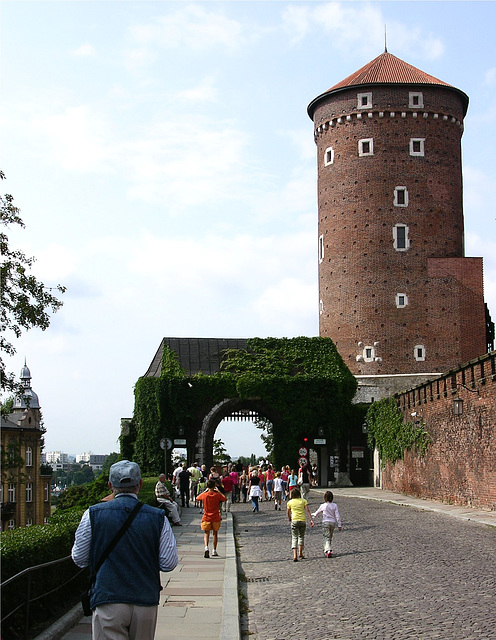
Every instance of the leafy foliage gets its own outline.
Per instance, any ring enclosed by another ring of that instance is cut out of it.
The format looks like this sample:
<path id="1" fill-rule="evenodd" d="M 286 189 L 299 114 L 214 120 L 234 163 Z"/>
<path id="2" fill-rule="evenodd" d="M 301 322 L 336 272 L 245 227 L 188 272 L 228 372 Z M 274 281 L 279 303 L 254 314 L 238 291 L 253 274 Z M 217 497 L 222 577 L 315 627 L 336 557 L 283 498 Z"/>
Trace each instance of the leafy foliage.
<path id="1" fill-rule="evenodd" d="M 272 422 L 274 464 L 281 465 L 294 460 L 301 435 L 316 436 L 321 428 L 330 441 L 336 441 L 346 424 L 357 383 L 329 338 L 256 338 L 249 340 L 246 350 L 225 350 L 221 364 L 221 371 L 209 376 L 201 374 L 189 377 L 181 370 L 176 354 L 165 346 L 162 358 L 162 374 L 160 378 L 140 378 L 135 387 L 135 405 L 132 428 L 127 436 L 121 438 L 121 454 L 132 449 L 133 457 L 145 472 L 158 473 L 164 456 L 158 445 L 162 437 L 176 438 L 180 426 L 190 438 L 195 436 L 206 414 L 217 404 L 228 397 L 249 402 L 257 402 L 259 407 L 264 406 L 271 416 L 263 416 Z"/>
<path id="2" fill-rule="evenodd" d="M 2 559 L 2 582 L 28 568 L 70 556 L 75 533 L 83 511 L 73 511 L 60 515 L 52 516 L 48 524 L 23 527 L 0 533 Z M 83 572 L 69 559 L 63 562 L 38 570 L 31 574 L 30 583 L 31 597 L 35 599 L 38 595 L 46 594 L 63 585 L 62 591 L 56 591 L 49 596 L 32 603 L 30 611 L 30 621 L 35 625 L 48 624 L 53 613 L 58 612 L 60 616 L 66 611 L 57 611 L 61 603 L 66 606 L 76 602 L 83 587 L 88 581 L 87 571 Z M 2 589 L 2 616 L 6 616 L 25 600 L 27 588 L 27 575 L 17 579 Z M 19 611 L 2 624 L 2 638 L 24 638 L 24 608 Z"/>
<path id="3" fill-rule="evenodd" d="M 78 486 L 74 485 L 69 487 L 60 494 L 57 504 L 57 513 L 71 509 L 75 507 L 79 509 L 85 509 L 98 502 L 104 497 L 109 494 L 108 479 L 108 475 L 102 474 L 92 482 Z"/>
<path id="4" fill-rule="evenodd" d="M 46 330 L 50 323 L 49 311 L 55 312 L 62 306 L 62 302 L 51 293 L 52 289 L 47 287 L 28 272 L 36 259 L 28 257 L 21 251 L 10 248 L 6 231 L 0 231 L 0 246 L 2 259 L 0 273 L 0 316 L 1 320 L 0 351 L 12 356 L 16 351 L 12 341 L 6 337 L 6 331 L 13 333 L 15 338 L 19 338 L 23 331 L 36 327 Z M 6 194 L 0 197 L 0 223 L 6 228 L 11 225 L 25 226 L 20 216 L 20 210 L 15 206 L 13 196 Z M 15 380 L 14 373 L 6 373 L 4 360 L 0 357 L 1 388 L 11 391 L 23 391 Z M 65 293 L 65 287 L 58 285 L 54 288 L 61 293 Z M 0 179 L 5 179 L 4 173 L 0 170 Z"/>
<path id="5" fill-rule="evenodd" d="M 405 450 L 415 448 L 421 456 L 425 455 L 431 440 L 423 422 L 418 425 L 410 422 L 405 422 L 394 398 L 387 398 L 374 403 L 367 411 L 366 418 L 368 429 L 368 443 L 371 448 L 377 447 L 383 467 L 388 460 L 392 463 L 403 458 Z"/>

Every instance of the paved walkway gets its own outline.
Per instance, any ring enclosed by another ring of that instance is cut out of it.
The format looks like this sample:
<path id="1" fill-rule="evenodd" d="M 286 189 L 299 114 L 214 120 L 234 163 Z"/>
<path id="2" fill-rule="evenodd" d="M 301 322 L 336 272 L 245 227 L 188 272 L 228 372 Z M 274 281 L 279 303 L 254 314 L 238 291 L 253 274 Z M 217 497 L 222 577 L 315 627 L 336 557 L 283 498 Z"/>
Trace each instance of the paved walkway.
<path id="1" fill-rule="evenodd" d="M 299 637 L 303 639 L 315 636 L 312 631 L 320 620 L 331 626 L 347 617 L 343 610 L 349 595 L 343 592 L 344 583 L 334 582 L 330 592 L 328 583 L 319 584 L 318 571 L 327 566 L 321 556 L 320 530 L 310 533 L 315 543 L 316 558 L 312 567 L 310 562 L 294 564 L 288 561 L 286 513 L 274 512 L 270 503 L 262 503 L 258 523 L 248 503 L 235 505 L 241 557 L 249 597 L 248 607 L 253 610 L 244 618 L 244 631 L 248 631 L 248 616 L 254 640 L 258 637 L 266 639 L 292 637 L 299 626 L 292 624 L 290 636 L 283 635 L 284 621 L 291 615 L 288 605 L 295 597 L 298 603 L 310 598 L 308 613 L 313 612 L 314 618 L 307 616 Z M 176 640 L 181 638 L 209 638 L 209 640 L 240 640 L 236 557 L 231 514 L 223 522 L 219 536 L 219 557 L 206 559 L 203 556 L 203 535 L 200 529 L 201 516 L 197 508 L 182 509 L 183 528 L 175 527 L 173 530 L 178 541 L 179 565 L 172 573 L 162 573 L 162 582 L 164 589 L 161 596 L 156 640 Z M 374 501 L 412 507 L 415 512 L 430 511 L 458 519 L 496 527 L 496 513 L 413 498 L 375 488 L 343 488 L 332 490 L 339 504 L 349 498 L 364 498 L 372 505 Z M 81 617 L 80 604 L 35 640 L 89 640 L 91 638 L 91 619 Z M 348 521 L 342 533 L 336 533 L 336 551 L 348 532 L 356 537 L 359 530 L 368 528 L 360 521 L 366 504 L 357 500 L 349 503 L 358 505 L 353 535 L 349 520 L 352 513 L 343 505 L 343 517 Z M 366 581 L 364 597 L 367 603 L 375 603 L 383 597 L 377 592 L 377 573 Z M 341 554 L 345 563 L 354 557 L 377 557 L 377 570 L 380 574 L 383 560 L 376 555 L 376 550 L 348 551 Z M 278 529 L 266 525 L 282 526 L 281 539 L 272 553 L 270 545 L 263 544 L 264 540 L 274 540 Z M 311 507 L 321 502 L 325 489 L 311 489 Z M 453 612 L 454 617 L 466 614 L 464 602 L 458 602 Z M 348 568 L 357 571 L 356 580 L 363 581 L 362 569 L 367 565 L 361 564 Z M 350 633 L 346 638 L 367 638 L 376 636 L 372 633 Z M 407 567 L 407 574 L 411 575 L 413 589 L 417 587 L 415 574 Z M 333 612 L 331 604 L 333 595 L 337 594 L 337 610 Z M 461 532 L 469 538 L 474 534 L 473 526 Z M 416 635 L 416 623 L 412 621 L 412 638 L 429 637 Z M 265 610 L 272 629 L 264 629 Z M 324 637 L 342 638 L 343 636 L 325 632 Z M 438 533 L 447 528 L 444 520 L 439 524 Z M 281 607 L 282 624 L 278 626 L 279 614 L 277 611 Z M 284 575 L 271 574 L 284 567 Z M 433 638 L 452 638 L 451 635 L 436 635 Z M 340 577 L 343 581 L 349 579 L 347 571 Z M 289 570 L 292 573 L 287 584 L 285 574 Z M 390 637 L 385 633 L 377 636 L 383 640 Z M 456 560 L 467 565 L 467 557 Z M 471 638 L 471 635 L 459 635 L 458 638 Z M 394 522 L 398 515 L 387 516 Z M 379 534 L 382 540 L 388 529 Z M 426 558 L 421 556 L 419 561 L 425 564 Z M 485 527 L 476 527 L 476 530 L 486 531 Z M 495 532 L 488 530 L 492 540 Z M 383 591 L 387 591 L 387 585 L 380 586 Z M 310 580 L 308 589 L 302 587 Z M 301 573 L 310 573 L 305 579 Z M 494 590 L 494 584 L 485 586 Z M 256 524 L 256 529 L 251 531 L 252 524 Z M 457 576 L 456 562 L 453 570 Z M 261 599 L 261 607 L 256 604 Z M 406 518 L 410 510 L 405 511 Z"/>
<path id="2" fill-rule="evenodd" d="M 376 490 L 347 488 L 333 490 L 343 523 L 343 530 L 334 534 L 332 559 L 324 557 L 321 517 L 317 516 L 314 530 L 307 525 L 305 540 L 305 558 L 294 563 L 292 558 L 290 528 L 285 511 L 279 512 L 269 503 L 262 503 L 260 513 L 254 514 L 239 504 L 233 507 L 240 558 L 240 586 L 244 592 L 241 620 L 242 633 L 251 640 L 279 640 L 324 638 L 339 640 L 496 640 L 496 513 L 478 512 Z M 311 512 L 323 501 L 324 489 L 313 489 L 308 498 Z"/>
<path id="3" fill-rule="evenodd" d="M 181 516 L 183 527 L 173 527 L 178 546 L 179 564 L 173 572 L 161 574 L 163 589 L 161 595 L 155 640 L 176 640 L 186 638 L 209 638 L 209 640 L 238 640 L 240 636 L 239 626 L 236 557 L 231 513 L 224 517 L 219 536 L 218 557 L 204 559 L 203 533 L 200 528 L 201 515 L 198 508 L 184 508 Z M 67 616 L 70 630 L 59 635 L 54 627 L 43 635 L 48 640 L 59 638 L 63 640 L 89 640 L 91 636 L 91 617 L 81 617 L 81 608 L 78 604 Z M 64 624 L 60 621 L 60 628 Z"/>

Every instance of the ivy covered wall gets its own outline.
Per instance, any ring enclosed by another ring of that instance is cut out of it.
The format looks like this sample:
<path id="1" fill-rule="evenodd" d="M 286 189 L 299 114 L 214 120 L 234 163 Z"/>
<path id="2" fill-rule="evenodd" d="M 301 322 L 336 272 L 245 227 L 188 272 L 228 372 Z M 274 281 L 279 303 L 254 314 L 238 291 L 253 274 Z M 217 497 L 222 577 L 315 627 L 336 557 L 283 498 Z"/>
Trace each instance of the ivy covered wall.
<path id="1" fill-rule="evenodd" d="M 143 472 L 158 473 L 162 465 L 163 453 L 159 445 L 161 437 L 178 438 L 181 430 L 191 453 L 206 415 L 223 400 L 233 398 L 267 407 L 274 428 L 274 465 L 295 464 L 298 444 L 303 436 L 318 437 L 321 428 L 329 443 L 336 442 L 346 430 L 352 413 L 351 401 L 355 392 L 357 383 L 329 338 L 300 338 L 255 338 L 248 340 L 246 350 L 225 350 L 221 364 L 221 370 L 212 375 L 187 376 L 180 366 L 176 354 L 166 346 L 162 355 L 162 369 L 160 377 L 142 377 L 136 382 L 134 415 L 129 433 L 121 435 L 121 452 L 133 452 L 133 459 L 141 465 Z"/>

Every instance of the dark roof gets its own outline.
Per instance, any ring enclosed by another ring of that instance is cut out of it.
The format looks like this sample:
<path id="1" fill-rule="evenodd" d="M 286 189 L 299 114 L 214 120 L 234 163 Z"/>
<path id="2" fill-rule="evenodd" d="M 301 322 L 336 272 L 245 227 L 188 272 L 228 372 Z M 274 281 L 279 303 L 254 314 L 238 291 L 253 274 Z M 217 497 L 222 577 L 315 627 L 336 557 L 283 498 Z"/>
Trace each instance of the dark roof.
<path id="1" fill-rule="evenodd" d="M 163 338 L 159 347 L 144 377 L 160 377 L 162 357 L 164 346 L 167 346 L 178 355 L 179 364 L 188 376 L 192 376 L 201 372 L 206 375 L 211 375 L 219 371 L 223 352 L 227 349 L 247 349 L 247 339 L 224 338 Z"/>
<path id="2" fill-rule="evenodd" d="M 347 89 L 354 86 L 359 86 L 379 84 L 390 84 L 427 85 L 435 85 L 454 90 L 461 95 L 464 105 L 465 114 L 468 107 L 468 96 L 463 92 L 449 84 L 422 71 L 386 51 L 347 77 L 313 100 L 308 107 L 308 114 L 312 119 L 315 106 L 321 99 L 329 94 Z"/>

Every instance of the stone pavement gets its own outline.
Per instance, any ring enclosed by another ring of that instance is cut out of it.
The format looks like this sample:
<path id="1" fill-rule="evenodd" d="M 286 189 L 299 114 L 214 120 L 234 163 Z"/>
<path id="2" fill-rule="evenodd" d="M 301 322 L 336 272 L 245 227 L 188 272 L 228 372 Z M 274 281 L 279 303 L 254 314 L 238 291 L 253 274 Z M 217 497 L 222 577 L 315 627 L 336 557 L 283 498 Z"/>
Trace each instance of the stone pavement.
<path id="1" fill-rule="evenodd" d="M 225 515 L 219 534 L 218 557 L 204 559 L 203 533 L 200 528 L 201 515 L 198 508 L 182 509 L 181 519 L 184 526 L 173 528 L 178 547 L 179 563 L 174 571 L 161 574 L 163 589 L 161 595 L 155 640 L 176 640 L 186 638 L 207 638 L 211 640 L 238 640 L 240 636 L 239 626 L 236 558 L 231 514 Z M 91 639 L 91 617 L 82 617 L 81 606 L 77 605 L 67 616 L 70 630 L 65 633 L 62 620 L 57 627 L 63 631 L 58 633 L 56 625 L 36 639 L 87 640 Z M 212 537 L 209 547 L 212 551 Z"/>
<path id="2" fill-rule="evenodd" d="M 256 640 L 288 640 L 296 636 L 301 640 L 309 640 L 315 637 L 351 640 L 373 639 L 382 640 L 473 640 L 496 640 L 496 513 L 452 506 L 433 501 L 417 499 L 378 489 L 353 487 L 333 490 L 343 521 L 343 531 L 334 535 L 334 557 L 328 560 L 323 556 L 320 520 L 306 536 L 306 559 L 294 564 L 291 560 L 289 525 L 285 511 L 275 513 L 272 503 L 261 503 L 261 513 L 253 514 L 249 504 L 233 505 L 240 556 L 241 618 L 241 636 Z M 232 516 L 224 520 L 219 537 L 219 558 L 203 559 L 203 537 L 198 509 L 190 508 L 182 512 L 183 528 L 175 528 L 180 562 L 173 572 L 161 575 L 163 586 L 156 640 L 199 638 L 239 640 L 238 589 Z M 36 640 L 90 640 L 91 632 L 90 618 L 82 618 L 80 604 Z M 311 489 L 310 506 L 313 511 L 323 499 L 324 489 Z"/>
<path id="3" fill-rule="evenodd" d="M 243 505 L 234 505 L 234 513 L 241 570 L 239 584 L 244 586 L 241 616 L 242 634 L 253 640 L 309 640 L 315 638 L 347 640 L 453 640 L 496 639 L 496 513 L 474 511 L 373 489 L 350 488 L 333 490 L 342 517 L 343 531 L 334 533 L 333 546 L 334 558 L 328 559 L 324 557 L 320 515 L 313 531 L 307 524 L 304 560 L 292 562 L 289 525 L 286 513 L 274 510 L 271 503 L 262 503 L 260 514 L 254 514 Z M 310 508 L 313 512 L 323 500 L 324 489 L 313 489 L 309 498 Z"/>

